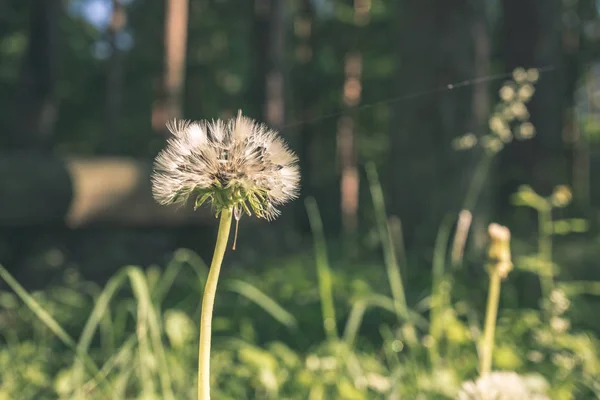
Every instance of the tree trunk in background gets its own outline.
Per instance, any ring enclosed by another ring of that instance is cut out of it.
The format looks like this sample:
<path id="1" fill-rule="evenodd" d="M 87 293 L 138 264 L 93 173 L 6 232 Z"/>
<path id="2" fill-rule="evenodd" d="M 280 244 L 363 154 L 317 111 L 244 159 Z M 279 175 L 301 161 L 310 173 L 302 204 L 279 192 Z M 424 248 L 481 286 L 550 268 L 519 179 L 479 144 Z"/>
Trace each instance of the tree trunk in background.
<path id="1" fill-rule="evenodd" d="M 257 105 L 255 109 L 250 109 L 248 115 L 254 113 L 257 119 L 265 122 L 267 126 L 280 132 L 289 144 L 294 147 L 294 135 L 289 135 L 290 129 L 283 130 L 286 123 L 287 101 L 287 65 L 286 61 L 287 31 L 288 22 L 286 5 L 290 2 L 278 0 L 254 0 L 254 38 L 253 59 L 255 60 L 253 85 L 251 89 L 252 100 L 248 103 Z M 291 229 L 297 222 L 296 212 L 284 212 L 276 223 L 277 239 L 282 239 L 281 245 L 285 246 L 298 238 L 288 234 L 295 232 Z"/>
<path id="2" fill-rule="evenodd" d="M 112 13 L 110 22 L 108 28 L 108 39 L 111 51 L 108 67 L 107 76 L 107 113 L 105 142 L 103 147 L 105 151 L 109 152 L 115 148 L 115 143 L 118 143 L 119 137 L 119 120 L 122 104 L 122 84 L 123 72 L 121 56 L 121 52 L 118 45 L 118 36 L 122 31 L 126 24 L 126 14 L 125 7 L 121 4 L 120 0 L 112 0 Z"/>
<path id="3" fill-rule="evenodd" d="M 318 93 L 318 82 L 315 82 L 315 64 L 314 60 L 315 46 L 315 30 L 314 11 L 311 0 L 303 0 L 300 5 L 300 9 L 294 19 L 294 33 L 297 39 L 297 45 L 295 49 L 295 66 L 297 70 L 292 72 L 297 86 L 294 98 L 298 99 L 296 105 L 298 110 L 292 118 L 303 123 L 297 127 L 299 164 L 302 175 L 302 184 L 300 188 L 300 199 L 314 195 L 312 185 L 313 179 L 312 175 L 319 170 L 313 171 L 314 159 L 314 144 L 315 140 L 314 129 L 308 122 L 316 117 L 315 104 Z M 305 204 L 301 201 L 295 201 L 296 226 L 300 232 L 309 232 L 310 228 L 306 214 Z"/>
<path id="4" fill-rule="evenodd" d="M 358 48 L 353 48 L 346 53 L 344 64 L 344 83 L 342 97 L 342 101 L 345 111 L 338 121 L 337 142 L 337 155 L 339 160 L 341 176 L 340 184 L 341 214 L 342 228 L 345 235 L 351 238 L 355 235 L 358 225 L 359 190 L 360 184 L 358 168 L 356 137 L 356 124 L 355 109 L 361 102 L 363 58 Z M 370 1 L 362 0 L 354 0 L 354 26 L 350 36 L 354 39 L 358 33 L 358 28 L 369 22 Z M 355 243 L 349 248 L 356 249 Z"/>
<path id="5" fill-rule="evenodd" d="M 566 18 L 565 28 L 563 32 L 563 51 L 564 55 L 566 80 L 564 96 L 566 100 L 565 108 L 566 108 L 563 133 L 565 144 L 565 151 L 569 169 L 569 183 L 573 190 L 573 201 L 580 209 L 588 210 L 591 205 L 590 192 L 590 163 L 589 144 L 583 135 L 576 117 L 576 94 L 578 82 L 582 74 L 585 60 L 581 57 L 582 25 L 581 21 L 584 20 L 584 7 L 583 2 L 574 2 L 565 5 L 564 14 Z"/>
<path id="6" fill-rule="evenodd" d="M 286 26 L 286 18 L 285 1 L 277 0 L 272 0 L 269 9 L 269 28 L 267 58 L 268 60 L 268 67 L 266 75 L 266 82 L 265 112 L 266 122 L 273 128 L 277 130 L 281 130 L 285 122 L 285 48 Z"/>
<path id="7" fill-rule="evenodd" d="M 472 159 L 464 153 L 454 151 L 451 144 L 453 139 L 464 134 L 481 123 L 485 109 L 485 104 L 477 104 L 479 115 L 471 118 L 473 111 L 472 98 L 476 85 L 471 85 L 449 90 L 437 90 L 396 102 L 392 114 L 390 138 L 390 160 L 387 178 L 391 200 L 390 211 L 401 219 L 408 243 L 431 246 L 444 214 L 450 211 L 458 212 L 465 193 L 463 176 L 471 171 Z M 452 83 L 471 79 L 477 76 L 476 68 L 486 69 L 485 61 L 476 59 L 474 49 L 477 45 L 472 24 L 480 18 L 469 0 L 452 0 L 441 2 L 435 0 L 405 1 L 398 2 L 398 48 L 397 91 L 399 97 L 444 87 Z M 456 46 L 452 44 L 461 42 L 462 46 Z M 485 50 L 478 57 L 485 57 Z M 475 95 L 483 98 L 483 92 Z"/>
<path id="8" fill-rule="evenodd" d="M 491 42 L 490 27 L 486 17 L 486 5 L 482 2 L 475 2 L 473 22 L 471 26 L 471 33 L 474 46 L 474 77 L 480 78 L 491 75 Z M 487 242 L 487 226 L 490 221 L 493 193 L 491 185 L 485 184 L 474 207 L 468 211 L 472 214 L 471 242 L 476 250 L 481 250 Z M 470 131 L 480 138 L 489 131 L 488 124 L 490 113 L 490 92 L 488 83 L 480 83 L 473 86 L 471 125 Z M 474 172 L 482 155 L 480 149 L 473 149 L 474 157 L 471 162 L 474 167 L 471 172 Z M 467 174 L 469 180 L 473 178 L 473 173 Z M 470 182 L 464 182 L 463 187 L 468 186 Z M 455 239 L 460 238 L 455 235 Z"/>
<path id="9" fill-rule="evenodd" d="M 17 148 L 47 148 L 51 146 L 58 114 L 59 104 L 55 94 L 57 74 L 57 45 L 61 12 L 60 2 L 53 0 L 37 0 L 32 2 L 30 13 L 30 22 L 28 46 L 24 56 L 20 80 L 20 91 L 18 99 L 18 110 L 14 124 L 13 132 L 17 136 L 13 139 Z"/>
<path id="10" fill-rule="evenodd" d="M 185 86 L 188 21 L 188 13 L 189 5 L 188 0 L 167 0 L 165 13 L 164 72 L 162 86 L 162 93 L 153 112 L 153 127 L 156 132 L 166 133 L 165 125 L 168 120 L 175 118 L 181 118 L 183 114 L 183 98 Z"/>
<path id="11" fill-rule="evenodd" d="M 254 26 L 252 47 L 255 55 L 253 58 L 254 62 L 253 80 L 251 84 L 250 93 L 251 99 L 247 102 L 252 108 L 247 111 L 248 114 L 262 121 L 266 121 L 266 109 L 265 105 L 266 101 L 266 76 L 265 71 L 268 71 L 270 66 L 269 59 L 269 36 L 270 26 L 269 22 L 270 12 L 270 0 L 254 0 Z"/>
<path id="12" fill-rule="evenodd" d="M 504 42 L 501 47 L 505 50 L 504 57 L 507 73 L 517 67 L 532 68 L 549 67 L 553 69 L 542 73 L 536 87 L 536 92 L 530 104 L 531 122 L 535 125 L 537 134 L 532 140 L 514 143 L 508 146 L 500 153 L 497 177 L 501 183 L 501 188 L 498 198 L 506 208 L 508 198 L 520 184 L 530 184 L 536 190 L 545 195 L 549 194 L 555 185 L 567 182 L 568 169 L 564 155 L 564 146 L 562 138 L 563 120 L 563 95 L 565 79 L 562 63 L 562 8 L 561 0 L 502 0 L 504 24 L 503 28 Z"/>
<path id="13" fill-rule="evenodd" d="M 341 174 L 340 187 L 342 222 L 342 228 L 345 234 L 352 235 L 356 232 L 358 223 L 359 177 L 357 162 L 356 135 L 356 122 L 353 108 L 360 104 L 361 92 L 362 56 L 357 50 L 346 53 L 344 68 L 345 81 L 343 88 L 343 103 L 346 109 L 344 115 L 338 120 L 337 143 L 337 150 Z"/>

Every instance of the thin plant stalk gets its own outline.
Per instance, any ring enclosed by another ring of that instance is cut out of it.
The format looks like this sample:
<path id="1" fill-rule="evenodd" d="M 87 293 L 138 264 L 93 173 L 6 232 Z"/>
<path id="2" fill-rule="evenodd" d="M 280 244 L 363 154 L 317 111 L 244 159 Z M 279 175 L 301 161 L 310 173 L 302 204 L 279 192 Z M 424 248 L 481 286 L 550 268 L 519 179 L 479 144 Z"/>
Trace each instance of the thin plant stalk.
<path id="1" fill-rule="evenodd" d="M 328 340 L 334 341 L 338 339 L 338 335 L 336 317 L 332 286 L 332 275 L 328 260 L 326 244 L 322 222 L 318 207 L 315 199 L 310 197 L 305 200 L 305 203 L 311 228 L 313 233 L 317 271 L 319 291 L 322 309 L 324 329 Z"/>
<path id="2" fill-rule="evenodd" d="M 463 201 L 461 210 L 461 214 L 469 213 L 470 217 L 468 223 L 463 226 L 458 226 L 464 229 L 455 235 L 453 241 L 452 265 L 455 269 L 461 267 L 462 263 L 464 250 L 469 229 L 471 225 L 472 214 L 486 183 L 486 179 L 494 158 L 494 153 L 484 151 L 484 154 L 475 167 L 475 171 L 468 186 L 467 193 Z"/>
<path id="3" fill-rule="evenodd" d="M 370 163 L 366 167 L 367 175 L 374 207 L 377 226 L 383 250 L 386 269 L 396 310 L 397 315 L 403 318 L 408 328 L 410 339 L 415 339 L 416 335 L 409 314 L 405 291 L 400 269 L 386 215 L 384 196 L 379 180 L 377 170 L 374 164 Z"/>
<path id="4" fill-rule="evenodd" d="M 223 209 L 221 212 L 220 221 L 214 253 L 205 287 L 202 304 L 200 330 L 198 380 L 198 400 L 210 400 L 210 358 L 212 317 L 215 297 L 220 270 L 227 245 L 232 221 L 232 209 Z"/>
<path id="5" fill-rule="evenodd" d="M 432 290 L 430 310 L 430 328 L 429 332 L 433 340 L 432 344 L 429 348 L 430 359 L 433 364 L 438 364 L 441 358 L 439 352 L 439 344 L 444 330 L 443 325 L 443 315 L 450 305 L 450 288 L 451 284 L 445 270 L 448 244 L 454 218 L 451 214 L 447 214 L 442 223 L 438 232 L 435 243 L 433 259 L 432 278 Z"/>
<path id="6" fill-rule="evenodd" d="M 497 268 L 493 268 L 490 272 L 489 290 L 488 297 L 483 340 L 481 349 L 480 366 L 480 376 L 484 376 L 491 372 L 495 332 L 496 324 L 499 302 L 501 282 L 501 275 Z"/>
<path id="7" fill-rule="evenodd" d="M 543 267 L 540 276 L 540 282 L 542 290 L 542 294 L 545 299 L 549 298 L 551 292 L 554 287 L 554 283 L 552 267 L 552 240 L 551 233 L 549 232 L 552 222 L 552 211 L 550 204 L 544 204 L 544 207 L 538 207 L 538 249 L 539 255 L 543 263 Z"/>
<path id="8" fill-rule="evenodd" d="M 468 236 L 472 221 L 472 212 L 468 210 L 464 209 L 459 212 L 456 230 L 452 246 L 451 259 L 452 263 L 451 264 L 455 269 L 462 265 L 464 256 L 464 252 Z"/>
<path id="9" fill-rule="evenodd" d="M 467 192 L 462 205 L 462 209 L 472 212 L 476 205 L 486 182 L 486 178 L 492 164 L 495 153 L 491 153 L 486 151 L 476 166 L 474 174 L 468 187 Z"/>
<path id="10" fill-rule="evenodd" d="M 490 239 L 490 245 L 488 251 L 488 262 L 486 266 L 489 274 L 489 288 L 485 321 L 483 339 L 480 354 L 480 376 L 484 376 L 491 373 L 494 344 L 494 340 L 500 295 L 501 281 L 506 278 L 513 267 L 510 248 L 510 230 L 503 226 L 493 223 L 488 226 L 488 232 Z"/>

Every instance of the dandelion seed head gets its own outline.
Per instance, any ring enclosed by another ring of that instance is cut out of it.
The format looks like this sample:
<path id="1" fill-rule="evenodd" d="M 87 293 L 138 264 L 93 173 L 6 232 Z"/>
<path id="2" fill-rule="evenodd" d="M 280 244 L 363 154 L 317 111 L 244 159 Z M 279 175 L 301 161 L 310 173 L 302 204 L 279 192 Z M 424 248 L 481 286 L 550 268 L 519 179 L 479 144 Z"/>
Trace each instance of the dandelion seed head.
<path id="1" fill-rule="evenodd" d="M 544 393 L 546 382 L 537 382 L 532 379 L 527 379 L 514 372 L 493 372 L 473 381 L 464 382 L 456 399 L 459 400 L 550 400 Z"/>
<path id="2" fill-rule="evenodd" d="M 167 145 L 155 160 L 152 181 L 153 196 L 161 205 L 184 204 L 192 197 L 196 208 L 208 201 L 217 213 L 225 209 L 233 209 L 238 220 L 242 212 L 270 220 L 276 218 L 280 213 L 277 207 L 297 197 L 300 177 L 296 156 L 287 146 L 277 133 L 264 125 L 244 116 L 240 112 L 236 117 L 226 121 L 219 120 L 194 122 L 183 120 L 170 121 L 166 126 L 173 135 L 168 141 Z"/>

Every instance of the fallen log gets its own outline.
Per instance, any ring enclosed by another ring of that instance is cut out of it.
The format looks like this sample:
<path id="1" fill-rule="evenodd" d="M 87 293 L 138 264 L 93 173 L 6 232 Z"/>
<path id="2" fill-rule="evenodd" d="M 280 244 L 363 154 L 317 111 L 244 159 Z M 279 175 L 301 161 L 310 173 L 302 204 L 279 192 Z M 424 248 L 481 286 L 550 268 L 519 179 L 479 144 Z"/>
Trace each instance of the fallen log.
<path id="1" fill-rule="evenodd" d="M 0 225 L 9 226 L 25 226 L 55 224 L 64 224 L 74 228 L 101 225 L 140 227 L 149 226 L 173 226 L 205 224 L 213 217 L 207 207 L 194 212 L 190 206 L 182 207 L 166 207 L 158 205 L 152 197 L 150 180 L 152 165 L 151 160 L 141 160 L 124 157 L 60 157 L 27 153 L 0 155 Z"/>

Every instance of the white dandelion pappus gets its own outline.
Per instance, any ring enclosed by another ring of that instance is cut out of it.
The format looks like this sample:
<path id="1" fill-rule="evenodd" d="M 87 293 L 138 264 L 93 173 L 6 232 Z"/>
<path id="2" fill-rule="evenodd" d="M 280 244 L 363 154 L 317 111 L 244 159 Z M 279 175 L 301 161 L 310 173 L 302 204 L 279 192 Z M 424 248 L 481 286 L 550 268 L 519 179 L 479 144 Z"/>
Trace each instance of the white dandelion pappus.
<path id="1" fill-rule="evenodd" d="M 516 373 L 511 371 L 493 372 L 477 379 L 475 382 L 471 381 L 464 382 L 458 395 L 455 400 L 550 400 L 544 393 L 541 386 L 545 386 L 545 382 L 533 382 L 528 380 Z M 531 386 L 539 386 L 536 388 Z"/>
<path id="2" fill-rule="evenodd" d="M 287 146 L 277 133 L 264 125 L 244 116 L 239 111 L 238 116 L 227 121 L 218 120 L 197 122 L 182 120 L 175 120 L 168 123 L 167 127 L 174 136 L 169 139 L 166 148 L 156 157 L 152 179 L 152 189 L 154 198 L 162 205 L 178 203 L 183 204 L 191 197 L 195 197 L 195 208 L 209 201 L 217 213 L 226 208 L 232 208 L 238 221 L 242 212 L 270 220 L 276 218 L 280 213 L 277 207 L 298 196 L 300 175 L 296 156 Z"/>

